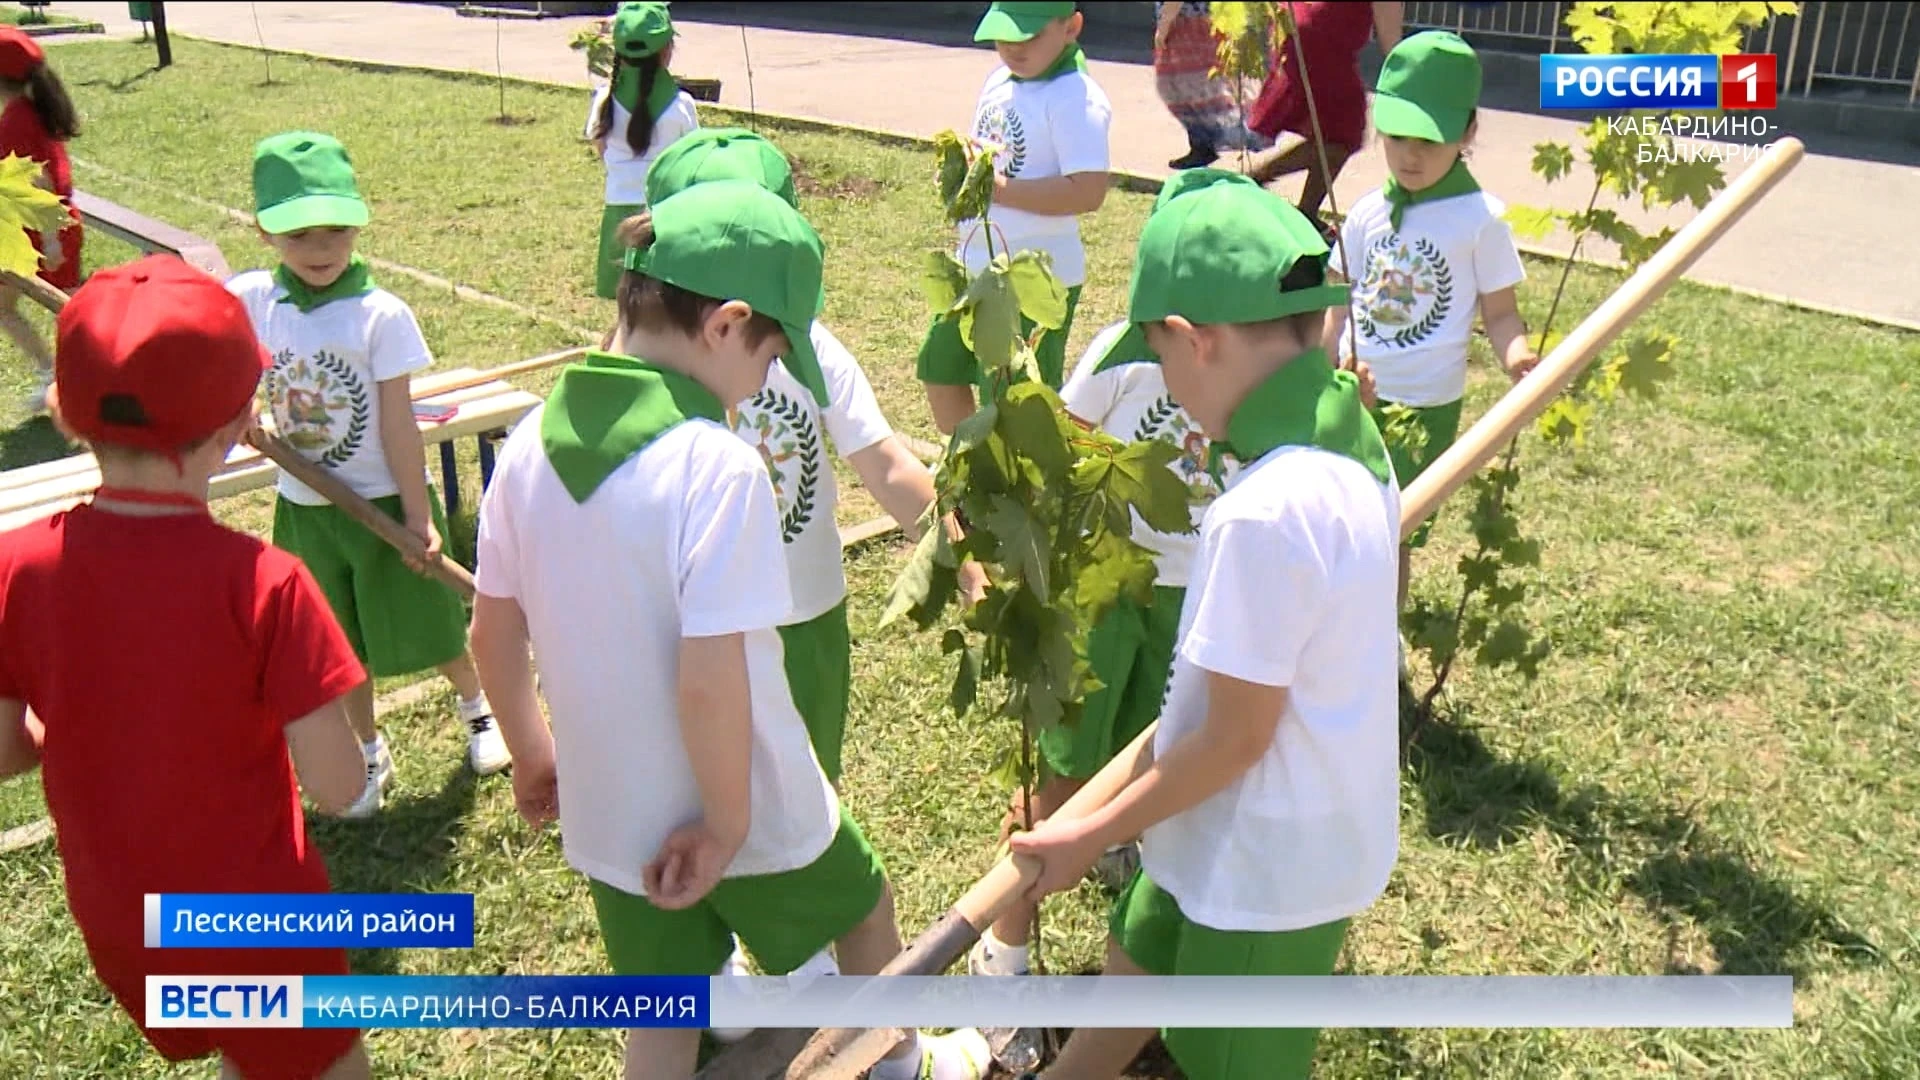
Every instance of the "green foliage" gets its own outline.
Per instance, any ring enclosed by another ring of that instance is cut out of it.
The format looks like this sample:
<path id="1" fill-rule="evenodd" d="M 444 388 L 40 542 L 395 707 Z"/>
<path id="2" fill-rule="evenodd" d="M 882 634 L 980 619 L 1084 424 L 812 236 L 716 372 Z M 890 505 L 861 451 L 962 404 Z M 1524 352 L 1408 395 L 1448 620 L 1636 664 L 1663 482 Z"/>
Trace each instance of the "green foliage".
<path id="1" fill-rule="evenodd" d="M 1122 596 L 1149 600 L 1155 579 L 1154 555 L 1131 538 L 1134 514 L 1162 532 L 1191 532 L 1190 493 L 1169 467 L 1178 451 L 1164 442 L 1125 443 L 1074 422 L 1056 393 L 1037 379 L 1032 355 L 1042 336 L 1065 323 L 1067 292 L 1043 253 L 1000 251 L 974 276 L 944 251 L 931 255 L 921 285 L 937 317 L 953 320 L 993 390 L 990 401 L 957 428 L 936 476 L 938 516 L 955 515 L 967 528 L 958 540 L 936 524 L 928 528 L 892 588 L 882 625 L 907 617 L 924 630 L 939 623 L 959 597 L 959 569 L 970 561 L 986 568 L 990 582 L 985 597 L 943 636 L 943 651 L 957 660 L 949 704 L 963 717 L 984 703 L 994 718 L 1018 721 L 1023 740 L 998 757 L 994 772 L 1027 785 L 1036 780 L 1029 737 L 1056 724 L 1076 722 L 1086 695 L 1098 687 L 1085 660 L 1088 632 Z M 991 217 L 991 149 L 948 133 L 936 139 L 936 190 L 952 222 Z M 1022 317 L 1036 325 L 1031 337 L 1022 337 Z"/>
<path id="2" fill-rule="evenodd" d="M 1286 3 L 1266 2 L 1216 2 L 1209 6 L 1209 17 L 1219 42 L 1213 75 L 1227 79 L 1260 81 L 1267 77 L 1269 59 L 1286 40 L 1290 23 Z"/>
<path id="3" fill-rule="evenodd" d="M 584 54 L 590 76 L 603 79 L 610 78 L 614 54 L 610 23 L 603 18 L 583 28 L 568 41 L 570 49 Z"/>

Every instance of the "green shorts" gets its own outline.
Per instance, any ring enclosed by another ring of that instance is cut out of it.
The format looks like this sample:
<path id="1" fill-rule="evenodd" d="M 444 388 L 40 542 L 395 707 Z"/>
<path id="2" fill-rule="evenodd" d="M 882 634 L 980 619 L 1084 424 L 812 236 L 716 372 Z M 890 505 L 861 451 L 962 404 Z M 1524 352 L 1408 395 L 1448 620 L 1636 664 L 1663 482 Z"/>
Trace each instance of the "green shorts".
<path id="1" fill-rule="evenodd" d="M 1088 649 L 1092 673 L 1103 685 L 1088 696 L 1077 725 L 1058 725 L 1041 733 L 1037 743 L 1050 769 L 1060 777 L 1088 779 L 1159 716 L 1172 666 L 1185 588 L 1156 586 L 1153 604 L 1144 609 L 1123 597 L 1089 636 Z"/>
<path id="2" fill-rule="evenodd" d="M 842 749 L 849 703 L 851 674 L 851 642 L 845 599 L 833 609 L 808 621 L 779 628 L 784 648 L 785 668 L 792 698 L 803 720 L 820 763 L 829 780 L 837 784 L 842 772 Z"/>
<path id="3" fill-rule="evenodd" d="M 1334 970 L 1350 921 L 1345 919 L 1291 932 L 1234 932 L 1209 929 L 1185 917 L 1176 900 L 1143 874 L 1138 874 L 1117 903 L 1110 921 L 1110 934 L 1133 963 L 1155 976 L 1327 976 Z M 1274 1029 L 1169 1029 L 1161 1033 L 1168 1050 L 1185 1075 L 1213 1080 L 1285 1080 L 1309 1077 L 1318 1035 L 1318 1028 Z"/>
<path id="4" fill-rule="evenodd" d="M 971 385 L 991 394 L 986 373 L 961 338 L 958 321 L 936 316 L 919 351 L 916 368 L 917 378 L 925 385 Z M 1081 286 L 1074 286 L 1067 291 L 1067 313 L 1062 327 L 1045 335 L 1036 354 L 1036 361 L 1044 382 L 1056 391 L 1062 386 L 1067 342 L 1072 328 L 1081 290 Z M 1036 324 L 1022 316 L 1021 334 L 1031 336 Z"/>
<path id="5" fill-rule="evenodd" d="M 702 901 L 687 910 L 669 911 L 657 908 L 645 898 L 590 879 L 590 889 L 611 967 L 617 975 L 714 976 L 732 952 L 735 934 L 768 974 L 785 976 L 866 920 L 881 900 L 886 883 L 883 865 L 846 808 L 841 806 L 839 830 L 826 851 L 811 864 L 789 872 L 723 879 Z"/>
<path id="6" fill-rule="evenodd" d="M 1407 446 L 1390 432 L 1385 410 L 1392 403 L 1381 399 L 1371 413 L 1385 440 L 1397 482 L 1403 490 L 1454 443 L 1459 433 L 1463 400 L 1432 407 L 1413 407 L 1417 429 L 1425 434 L 1424 444 L 1415 449 Z M 1408 547 L 1421 547 L 1426 543 L 1431 527 L 1430 519 L 1421 524 L 1417 532 L 1407 542 Z"/>
<path id="7" fill-rule="evenodd" d="M 463 598 L 447 586 L 410 568 L 396 549 L 332 504 L 302 505 L 281 497 L 276 501 L 272 543 L 300 558 L 318 582 L 356 654 L 375 677 L 399 676 L 427 670 L 460 658 L 467 646 L 468 612 Z M 398 521 L 405 518 L 398 495 L 372 500 L 374 505 Z M 449 530 L 439 497 L 429 488 L 434 525 L 445 539 Z"/>
<path id="8" fill-rule="evenodd" d="M 604 207 L 600 230 L 595 271 L 595 294 L 602 299 L 616 299 L 618 283 L 624 272 L 625 249 L 617 237 L 617 228 L 623 220 L 646 210 L 645 204 L 609 204 Z"/>

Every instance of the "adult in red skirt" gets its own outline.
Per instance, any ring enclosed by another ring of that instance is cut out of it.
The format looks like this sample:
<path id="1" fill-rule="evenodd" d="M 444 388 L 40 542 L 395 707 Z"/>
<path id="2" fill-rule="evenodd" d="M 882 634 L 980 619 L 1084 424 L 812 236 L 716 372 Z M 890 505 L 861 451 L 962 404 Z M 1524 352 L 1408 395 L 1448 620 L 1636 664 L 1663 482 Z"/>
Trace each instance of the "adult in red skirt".
<path id="1" fill-rule="evenodd" d="M 1248 173 L 1263 184 L 1295 172 L 1307 172 L 1298 208 L 1313 220 L 1345 162 L 1363 145 L 1367 126 L 1367 88 L 1360 71 L 1359 53 L 1376 34 L 1383 52 L 1392 50 L 1402 35 L 1404 3 L 1300 2 L 1285 4 L 1295 19 L 1294 37 L 1279 44 L 1279 54 L 1249 115 L 1249 128 L 1277 145 L 1252 164 Z M 1327 175 L 1323 176 L 1305 89 L 1310 81 L 1317 120 L 1326 144 Z M 1283 133 L 1296 136 L 1298 141 L 1277 142 Z M 1301 79 L 1300 57 L 1305 56 L 1306 80 Z"/>
<path id="2" fill-rule="evenodd" d="M 1252 135 L 1247 128 L 1246 104 L 1236 95 L 1236 82 L 1214 75 L 1220 40 L 1212 26 L 1209 2 L 1158 2 L 1156 6 L 1156 26 L 1153 57 L 1157 91 L 1166 107 L 1187 133 L 1188 153 L 1168 163 L 1175 170 L 1205 167 L 1227 150 L 1263 150 L 1272 140 Z"/>
<path id="3" fill-rule="evenodd" d="M 69 294 L 80 284 L 82 230 L 78 213 L 70 206 L 73 192 L 70 163 L 64 143 L 78 133 L 78 115 L 60 80 L 46 63 L 44 52 L 34 39 L 14 26 L 0 26 L 0 137 L 0 159 L 13 154 L 28 158 L 44 166 L 36 185 L 58 194 L 67 204 L 70 224 L 61 230 L 50 247 L 39 233 L 28 232 L 35 248 L 42 256 L 41 279 Z M 18 309 L 19 291 L 0 285 L 0 324 L 15 343 L 37 363 L 41 385 L 29 404 L 34 412 L 42 411 L 52 371 L 52 357 L 44 341 Z"/>

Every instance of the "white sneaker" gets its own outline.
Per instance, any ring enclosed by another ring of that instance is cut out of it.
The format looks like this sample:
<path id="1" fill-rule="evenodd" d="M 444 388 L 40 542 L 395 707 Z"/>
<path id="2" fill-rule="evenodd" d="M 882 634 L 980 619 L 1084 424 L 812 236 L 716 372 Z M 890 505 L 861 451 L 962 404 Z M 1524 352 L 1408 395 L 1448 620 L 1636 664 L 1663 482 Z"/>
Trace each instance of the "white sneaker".
<path id="1" fill-rule="evenodd" d="M 737 937 L 734 940 L 734 950 L 717 973 L 717 977 L 749 977 L 751 972 L 741 943 Z M 709 1030 L 714 1039 L 723 1044 L 737 1043 L 753 1033 L 755 1029 L 747 1028 L 715 1028 Z"/>
<path id="2" fill-rule="evenodd" d="M 1022 976 L 1030 974 L 1029 963 L 1024 955 L 1010 961 L 1004 954 L 996 954 L 985 934 L 968 952 L 968 974 L 974 976 Z"/>
<path id="3" fill-rule="evenodd" d="M 42 372 L 36 389 L 29 396 L 26 403 L 26 408 L 30 414 L 37 415 L 47 411 L 47 399 L 52 380 L 51 372 Z"/>
<path id="4" fill-rule="evenodd" d="M 393 771 L 393 762 L 383 739 L 374 752 L 366 756 L 367 782 L 361 796 L 339 816 L 351 820 L 363 820 L 371 817 L 382 808 L 384 788 L 390 781 Z"/>
<path id="5" fill-rule="evenodd" d="M 507 768 L 511 763 L 510 754 L 486 700 L 483 695 L 476 703 L 461 702 L 458 706 L 459 717 L 469 728 L 468 763 L 475 773 L 481 776 L 493 775 Z"/>

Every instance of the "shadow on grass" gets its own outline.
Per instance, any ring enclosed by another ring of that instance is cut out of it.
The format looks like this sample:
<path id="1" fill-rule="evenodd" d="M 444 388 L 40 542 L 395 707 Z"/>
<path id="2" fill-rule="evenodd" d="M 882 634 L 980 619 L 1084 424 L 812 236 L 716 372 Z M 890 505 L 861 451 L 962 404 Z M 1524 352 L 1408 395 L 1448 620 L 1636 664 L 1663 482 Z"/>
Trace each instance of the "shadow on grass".
<path id="1" fill-rule="evenodd" d="M 315 818 L 312 827 L 317 842 L 324 852 L 335 893 L 433 892 L 447 880 L 451 867 L 451 859 L 475 802 L 478 778 L 463 765 L 451 774 L 437 793 L 388 803 L 371 822 L 351 822 Z M 390 949 L 351 950 L 350 959 L 354 974 L 397 974 L 397 951 Z"/>
<path id="2" fill-rule="evenodd" d="M 1621 883 L 1666 916 L 1689 919 L 1707 933 L 1724 975 L 1803 974 L 1798 966 L 1807 947 L 1831 947 L 1855 964 L 1882 964 L 1883 954 L 1872 942 L 1846 928 L 1830 910 L 1796 896 L 1788 885 L 1756 869 L 1745 856 L 1703 832 L 1691 812 L 1619 798 L 1592 784 L 1569 791 L 1538 761 L 1507 761 L 1497 757 L 1459 715 L 1430 721 L 1408 753 L 1408 768 L 1425 795 L 1428 834 L 1485 850 L 1501 847 L 1542 825 L 1571 843 L 1581 856 L 1572 872 L 1599 874 L 1630 840 L 1656 851 L 1622 876 Z M 1674 974 L 1691 972 L 1671 964 Z"/>
<path id="3" fill-rule="evenodd" d="M 71 456 L 78 452 L 55 428 L 45 415 L 33 417 L 14 427 L 0 432 L 0 471 L 25 467 Z"/>

